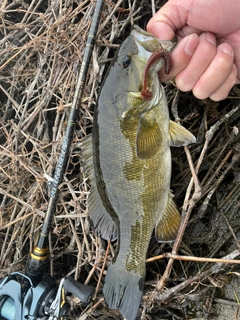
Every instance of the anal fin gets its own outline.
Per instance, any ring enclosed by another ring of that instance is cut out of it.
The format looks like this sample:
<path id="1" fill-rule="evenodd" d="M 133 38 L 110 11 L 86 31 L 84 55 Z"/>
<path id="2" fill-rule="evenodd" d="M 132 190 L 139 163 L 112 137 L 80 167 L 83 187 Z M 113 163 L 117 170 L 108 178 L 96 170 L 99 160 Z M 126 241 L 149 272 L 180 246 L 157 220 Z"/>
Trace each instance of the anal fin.
<path id="1" fill-rule="evenodd" d="M 180 215 L 173 200 L 173 196 L 171 192 L 169 192 L 167 205 L 166 206 L 164 211 L 156 225 L 155 229 L 155 233 L 156 239 L 159 242 L 163 242 L 174 241 L 176 237 L 179 228 L 180 222 Z"/>

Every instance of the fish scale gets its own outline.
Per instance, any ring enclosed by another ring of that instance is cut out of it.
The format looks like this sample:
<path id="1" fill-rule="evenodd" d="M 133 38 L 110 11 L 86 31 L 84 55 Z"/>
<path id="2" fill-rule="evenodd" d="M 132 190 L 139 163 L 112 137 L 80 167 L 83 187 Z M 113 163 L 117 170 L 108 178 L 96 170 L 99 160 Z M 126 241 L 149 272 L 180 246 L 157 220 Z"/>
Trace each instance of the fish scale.
<path id="1" fill-rule="evenodd" d="M 165 45 L 165 49 L 171 51 L 174 45 L 173 41 L 161 41 L 136 26 L 121 46 L 110 67 L 107 75 L 101 87 L 94 115 L 92 137 L 87 137 L 82 147 L 83 161 L 86 172 L 90 173 L 91 189 L 89 200 L 89 211 L 94 226 L 99 235 L 108 241 L 118 239 L 118 249 L 108 270 L 103 288 L 104 298 L 110 308 L 118 308 L 126 320 L 134 320 L 137 314 L 143 290 L 146 270 L 145 261 L 149 243 L 154 227 L 157 241 L 174 241 L 180 221 L 180 216 L 172 199 L 173 195 L 170 190 L 171 168 L 171 158 L 170 145 L 180 146 L 195 142 L 195 138 L 188 130 L 170 120 L 165 93 L 158 79 L 158 71 L 165 64 L 161 59 L 148 67 L 149 71 L 144 76 L 144 71 L 148 60 L 154 51 Z M 141 95 L 141 89 L 146 75 L 147 90 L 151 93 L 152 98 L 147 101 Z"/>

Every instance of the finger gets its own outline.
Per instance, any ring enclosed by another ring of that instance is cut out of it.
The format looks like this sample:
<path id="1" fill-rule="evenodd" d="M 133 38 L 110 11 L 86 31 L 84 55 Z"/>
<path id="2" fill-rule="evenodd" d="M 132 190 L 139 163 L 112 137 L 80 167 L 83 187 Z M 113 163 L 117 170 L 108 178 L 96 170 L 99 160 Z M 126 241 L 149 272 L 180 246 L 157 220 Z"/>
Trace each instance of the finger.
<path id="1" fill-rule="evenodd" d="M 213 34 L 208 32 L 203 32 L 199 37 L 199 43 L 191 58 L 191 59 L 185 69 L 184 69 L 177 75 L 175 79 L 177 87 L 184 92 L 192 90 L 203 74 L 207 69 L 211 63 L 215 56 L 217 51 L 216 44 L 216 39 Z"/>
<path id="2" fill-rule="evenodd" d="M 169 24 L 164 22 L 156 21 L 155 15 L 148 23 L 146 28 L 148 32 L 152 34 L 156 37 L 163 40 L 169 40 L 173 38 L 175 34 L 175 27 L 170 25 Z"/>
<path id="3" fill-rule="evenodd" d="M 176 28 L 172 22 L 170 17 L 166 14 L 163 12 L 169 10 L 165 8 L 168 6 L 168 3 L 160 9 L 149 21 L 147 25 L 147 31 L 151 33 L 156 37 L 160 39 L 166 40 L 170 40 L 174 37 Z"/>
<path id="4" fill-rule="evenodd" d="M 201 34 L 202 30 L 206 30 L 205 20 L 203 19 L 201 14 L 200 17 L 197 10 L 193 16 L 192 11 L 194 4 L 190 4 L 189 1 L 175 0 L 169 0 L 149 21 L 147 25 L 147 31 L 151 33 L 159 39 L 168 40 L 172 39 L 176 32 L 179 36 L 184 37 L 193 33 Z M 190 24 L 188 19 L 194 19 L 194 23 Z M 205 27 L 201 27 L 202 24 Z"/>
<path id="5" fill-rule="evenodd" d="M 183 5 L 176 4 L 182 0 L 178 0 L 173 2 L 171 1 L 167 2 L 150 20 L 147 25 L 147 31 L 151 33 L 159 39 L 168 40 L 172 39 L 175 35 L 175 31 L 182 28 L 186 23 L 188 15 L 189 5 L 184 5 L 188 8 L 183 8 Z"/>
<path id="6" fill-rule="evenodd" d="M 237 70 L 235 65 L 234 67 L 234 56 L 232 46 L 226 43 L 224 43 L 218 46 L 216 55 L 209 66 L 207 70 L 201 76 L 196 84 L 193 89 L 193 93 L 196 97 L 200 99 L 204 99 L 211 96 L 215 100 L 220 100 L 226 97 L 227 94 L 236 82 L 237 78 Z"/>
<path id="7" fill-rule="evenodd" d="M 209 96 L 211 100 L 216 101 L 220 101 L 224 99 L 228 96 L 229 92 L 234 85 L 236 84 L 237 70 L 236 66 L 234 64 L 232 71 L 228 77 L 224 82 L 214 93 Z"/>
<path id="8" fill-rule="evenodd" d="M 165 82 L 166 81 L 174 77 L 186 67 L 191 59 L 194 52 L 197 46 L 199 41 L 199 37 L 195 34 L 190 34 L 192 35 L 187 36 L 180 41 L 174 49 L 171 55 L 172 57 L 172 68 L 169 74 L 167 76 L 165 73 L 163 68 L 159 73 L 161 81 Z"/>

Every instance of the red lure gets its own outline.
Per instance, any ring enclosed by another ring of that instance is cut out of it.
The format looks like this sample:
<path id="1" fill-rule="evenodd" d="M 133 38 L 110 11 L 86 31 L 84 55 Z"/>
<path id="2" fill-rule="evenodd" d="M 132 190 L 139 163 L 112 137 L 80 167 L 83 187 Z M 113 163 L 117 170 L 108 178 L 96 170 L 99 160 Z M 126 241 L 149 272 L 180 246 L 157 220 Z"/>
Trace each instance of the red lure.
<path id="1" fill-rule="evenodd" d="M 152 98 L 152 94 L 147 88 L 147 77 L 149 69 L 153 63 L 157 60 L 161 58 L 164 59 L 165 65 L 165 73 L 168 74 L 169 74 L 170 71 L 172 66 L 172 60 L 170 52 L 165 49 L 161 48 L 159 48 L 153 52 L 149 58 L 147 62 L 146 67 L 144 72 L 143 81 L 143 87 L 141 93 L 141 95 L 142 99 L 146 100 L 150 100 Z"/>

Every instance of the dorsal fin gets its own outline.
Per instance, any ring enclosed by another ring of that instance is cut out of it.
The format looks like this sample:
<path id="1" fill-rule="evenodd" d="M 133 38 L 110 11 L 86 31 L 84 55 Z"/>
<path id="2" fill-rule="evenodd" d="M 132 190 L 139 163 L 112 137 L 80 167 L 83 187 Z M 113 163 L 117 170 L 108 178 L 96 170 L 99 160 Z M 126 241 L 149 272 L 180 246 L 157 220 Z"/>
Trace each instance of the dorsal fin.
<path id="1" fill-rule="evenodd" d="M 116 223 L 113 219 L 111 215 L 107 211 L 103 203 L 98 191 L 95 179 L 93 167 L 92 148 L 92 139 L 91 135 L 84 137 L 81 145 L 83 166 L 86 177 L 90 179 L 91 187 L 90 194 L 87 202 L 91 220 L 93 221 L 94 228 L 99 236 L 104 239 L 109 241 L 113 241 L 117 239 L 118 235 L 118 231 Z"/>

